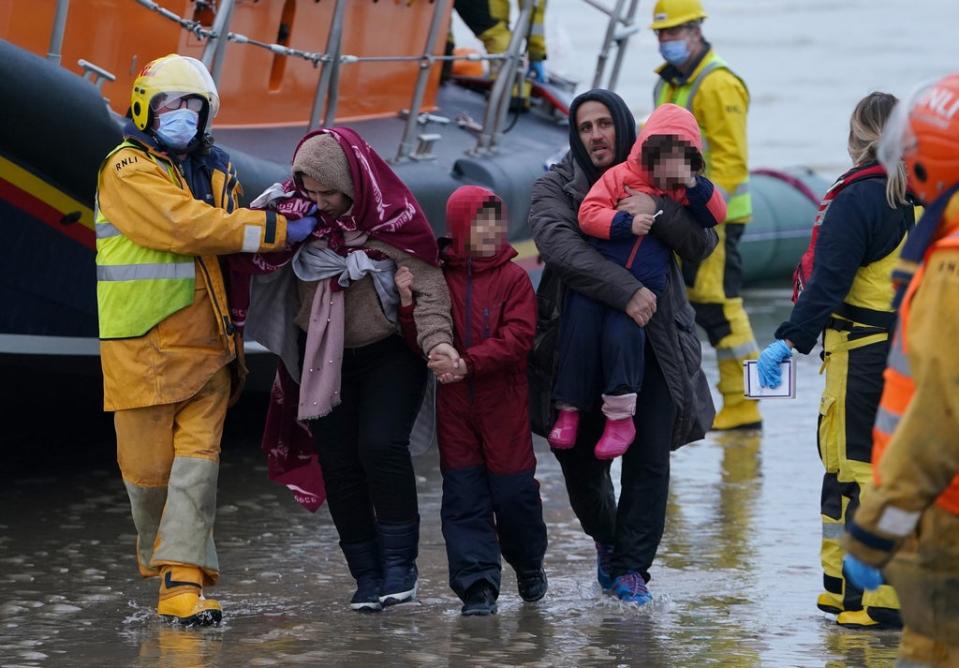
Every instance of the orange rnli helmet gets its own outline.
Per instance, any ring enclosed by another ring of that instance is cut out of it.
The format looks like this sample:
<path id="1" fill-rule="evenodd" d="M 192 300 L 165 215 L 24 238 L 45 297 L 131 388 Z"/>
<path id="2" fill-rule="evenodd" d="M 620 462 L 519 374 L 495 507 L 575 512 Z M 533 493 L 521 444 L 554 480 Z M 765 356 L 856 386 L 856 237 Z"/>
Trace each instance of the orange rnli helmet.
<path id="1" fill-rule="evenodd" d="M 924 203 L 932 203 L 944 192 L 959 182 L 959 73 L 952 73 L 934 82 L 920 86 L 907 101 L 900 102 L 886 126 L 878 151 L 878 157 L 888 171 L 902 160 L 905 165 L 910 189 Z"/>

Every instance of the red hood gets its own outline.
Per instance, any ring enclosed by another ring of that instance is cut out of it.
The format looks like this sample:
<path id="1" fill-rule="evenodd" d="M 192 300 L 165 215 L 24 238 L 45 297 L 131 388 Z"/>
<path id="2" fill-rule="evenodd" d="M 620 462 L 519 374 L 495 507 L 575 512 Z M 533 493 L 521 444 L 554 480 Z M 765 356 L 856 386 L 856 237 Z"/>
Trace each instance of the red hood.
<path id="1" fill-rule="evenodd" d="M 651 135 L 674 135 L 693 146 L 701 153 L 703 149 L 702 138 L 698 124 L 694 116 L 687 110 L 674 104 L 667 103 L 659 107 L 651 114 L 642 128 L 629 154 L 628 163 L 634 169 L 640 168 L 640 155 L 643 144 Z"/>
<path id="2" fill-rule="evenodd" d="M 477 186 L 462 186 L 452 193 L 446 204 L 446 225 L 451 242 L 444 252 L 444 258 L 448 265 L 456 266 L 465 264 L 470 255 L 467 249 L 471 227 L 481 207 L 492 201 L 499 203 L 502 216 L 508 219 L 505 205 L 497 195 L 488 189 Z M 497 266 L 515 257 L 517 253 L 506 241 L 494 256 L 486 257 L 472 257 L 473 270 L 481 270 L 490 266 Z"/>

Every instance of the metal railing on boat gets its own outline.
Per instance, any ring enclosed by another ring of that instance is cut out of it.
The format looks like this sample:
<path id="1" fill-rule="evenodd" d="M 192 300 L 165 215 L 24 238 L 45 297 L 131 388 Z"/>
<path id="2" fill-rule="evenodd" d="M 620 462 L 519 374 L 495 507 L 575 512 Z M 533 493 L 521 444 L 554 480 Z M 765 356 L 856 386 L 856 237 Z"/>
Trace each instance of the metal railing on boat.
<path id="1" fill-rule="evenodd" d="M 514 85 L 521 84 L 525 69 L 524 43 L 529 31 L 535 0 L 519 0 L 520 9 L 506 52 L 494 54 L 437 55 L 434 51 L 454 0 L 432 0 L 434 7 L 423 53 L 388 56 L 359 56 L 341 53 L 344 17 L 348 0 L 336 0 L 325 52 L 304 51 L 281 44 L 264 42 L 229 31 L 235 0 L 219 0 L 212 25 L 208 28 L 197 20 L 184 18 L 151 0 L 133 0 L 142 6 L 177 24 L 206 43 L 201 58 L 215 81 L 219 80 L 228 41 L 263 48 L 279 55 L 307 60 L 321 70 L 311 110 L 309 127 L 329 126 L 334 125 L 339 96 L 340 68 L 344 65 L 367 62 L 418 62 L 420 67 L 394 162 L 432 158 L 429 148 L 439 135 L 416 135 L 417 124 L 435 118 L 421 112 L 431 70 L 436 62 L 459 60 L 501 62 L 486 103 L 483 122 L 475 145 L 468 151 L 474 155 L 494 154 L 502 140 Z M 592 88 L 603 86 L 603 78 L 611 49 L 616 47 L 616 54 L 606 88 L 615 89 L 628 41 L 639 29 L 634 22 L 640 0 L 619 0 L 610 8 L 598 0 L 582 0 L 610 18 L 599 53 Z M 58 0 L 47 59 L 59 63 L 70 0 Z M 87 62 L 83 67 L 104 78 L 111 78 L 111 74 Z"/>

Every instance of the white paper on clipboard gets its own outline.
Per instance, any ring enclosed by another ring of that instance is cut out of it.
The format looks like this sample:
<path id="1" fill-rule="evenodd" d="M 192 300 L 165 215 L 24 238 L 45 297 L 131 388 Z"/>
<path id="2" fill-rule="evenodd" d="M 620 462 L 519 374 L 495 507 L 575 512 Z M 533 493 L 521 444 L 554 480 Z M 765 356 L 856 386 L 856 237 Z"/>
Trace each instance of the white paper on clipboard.
<path id="1" fill-rule="evenodd" d="M 758 370 L 758 360 L 748 360 L 744 362 L 744 378 L 745 396 L 749 398 L 796 398 L 796 364 L 794 358 L 780 364 L 782 383 L 776 388 L 761 387 Z"/>

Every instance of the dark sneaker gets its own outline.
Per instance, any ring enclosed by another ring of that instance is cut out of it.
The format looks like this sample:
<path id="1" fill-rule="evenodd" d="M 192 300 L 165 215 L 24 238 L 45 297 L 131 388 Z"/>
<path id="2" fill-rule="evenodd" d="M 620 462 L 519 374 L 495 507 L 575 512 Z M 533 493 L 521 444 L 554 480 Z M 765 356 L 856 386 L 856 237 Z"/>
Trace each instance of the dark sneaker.
<path id="1" fill-rule="evenodd" d="M 612 588 L 614 580 L 610 573 L 611 564 L 613 555 L 613 546 L 602 544 L 596 541 L 595 545 L 597 553 L 597 580 L 601 588 L 604 592 L 608 591 Z"/>
<path id="2" fill-rule="evenodd" d="M 358 612 L 376 612 L 382 610 L 382 605 L 379 599 L 382 587 L 382 579 L 374 577 L 362 577 L 357 580 L 357 588 L 350 602 L 351 609 Z"/>
<path id="3" fill-rule="evenodd" d="M 465 595 L 464 604 L 460 612 L 464 616 L 489 616 L 497 613 L 496 593 L 492 586 L 484 580 L 475 583 L 468 589 Z"/>
<path id="4" fill-rule="evenodd" d="M 547 592 L 548 586 L 547 576 L 544 569 L 541 566 L 538 570 L 522 572 L 517 572 L 517 586 L 520 597 L 526 602 L 533 602 L 538 601 L 544 597 Z"/>
<path id="5" fill-rule="evenodd" d="M 651 602 L 653 598 L 647 587 L 644 578 L 638 573 L 634 572 L 630 572 L 615 579 L 612 587 L 609 593 L 617 598 L 621 601 L 638 606 L 643 606 Z"/>
<path id="6" fill-rule="evenodd" d="M 383 607 L 414 601 L 417 593 L 418 579 L 417 565 L 413 564 L 405 567 L 388 567 L 385 571 L 382 592 L 378 598 Z"/>

